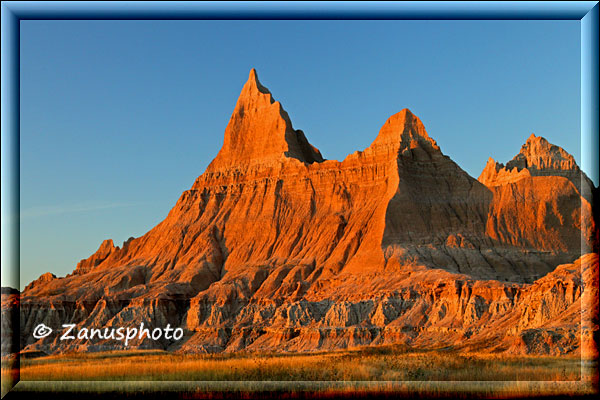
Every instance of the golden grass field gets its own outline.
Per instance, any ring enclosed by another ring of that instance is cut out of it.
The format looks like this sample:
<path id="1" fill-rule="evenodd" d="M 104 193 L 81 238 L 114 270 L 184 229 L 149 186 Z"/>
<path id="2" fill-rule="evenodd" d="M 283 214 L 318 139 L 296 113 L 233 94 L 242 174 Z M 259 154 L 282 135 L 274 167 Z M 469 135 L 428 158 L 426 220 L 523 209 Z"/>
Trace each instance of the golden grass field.
<path id="1" fill-rule="evenodd" d="M 399 346 L 382 346 L 340 351 L 315 353 L 261 354 L 250 353 L 193 355 L 168 353 L 161 351 L 143 351 L 66 354 L 21 360 L 20 381 L 236 381 L 240 382 L 255 381 L 364 381 L 379 382 L 382 389 L 392 381 L 419 381 L 425 384 L 434 381 L 495 381 L 502 385 L 502 381 L 545 381 L 552 382 L 579 381 L 581 377 L 581 361 L 579 357 L 521 356 L 458 353 L 449 351 L 427 351 L 409 350 Z M 7 371 L 3 362 L 3 373 Z"/>
<path id="2" fill-rule="evenodd" d="M 237 380 L 300 381 L 364 381 L 465 380 L 546 381 L 579 380 L 581 372 L 580 357 L 520 356 L 500 356 L 485 354 L 463 354 L 441 351 L 407 351 L 397 346 L 384 346 L 334 352 L 289 354 L 228 354 L 194 355 L 174 354 L 158 351 L 143 351 L 69 354 L 21 360 L 21 380 L 218 380 L 233 381 Z"/>

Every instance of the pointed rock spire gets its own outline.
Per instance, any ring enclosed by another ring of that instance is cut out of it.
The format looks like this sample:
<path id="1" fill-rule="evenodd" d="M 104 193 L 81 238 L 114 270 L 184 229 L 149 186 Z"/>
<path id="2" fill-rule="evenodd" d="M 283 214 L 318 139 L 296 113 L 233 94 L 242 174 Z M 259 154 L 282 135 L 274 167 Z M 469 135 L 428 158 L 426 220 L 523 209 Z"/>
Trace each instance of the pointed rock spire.
<path id="1" fill-rule="evenodd" d="M 489 157 L 485 167 L 478 178 L 479 181 L 484 184 L 490 183 L 496 179 L 499 170 L 505 166 L 497 162 L 491 157 Z"/>
<path id="2" fill-rule="evenodd" d="M 430 158 L 435 154 L 441 154 L 440 148 L 435 141 L 429 137 L 421 120 L 406 108 L 393 115 L 385 122 L 376 138 L 369 147 L 369 151 L 379 152 L 382 148 L 397 154 L 410 155 L 410 157 L 414 157 L 426 159 Z"/>
<path id="3" fill-rule="evenodd" d="M 294 130 L 288 115 L 279 102 L 274 100 L 269 90 L 260 83 L 255 69 L 251 69 L 248 79 L 241 92 L 231 118 L 226 128 L 223 146 L 217 156 L 209 166 L 206 171 L 256 164 L 260 164 L 280 159 L 283 157 L 294 158 L 307 163 L 319 162 L 323 160 L 319 151 L 308 142 L 302 131 Z"/>

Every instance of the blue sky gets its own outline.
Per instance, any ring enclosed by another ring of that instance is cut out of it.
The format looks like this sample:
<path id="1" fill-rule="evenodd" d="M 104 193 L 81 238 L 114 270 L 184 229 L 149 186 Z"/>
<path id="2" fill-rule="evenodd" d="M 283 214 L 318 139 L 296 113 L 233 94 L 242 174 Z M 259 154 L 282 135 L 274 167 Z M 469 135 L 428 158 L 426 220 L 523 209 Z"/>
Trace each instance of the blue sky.
<path id="1" fill-rule="evenodd" d="M 113 238 L 118 246 L 130 236 L 139 237 L 163 219 L 183 191 L 188 189 L 220 149 L 224 130 L 251 67 L 256 68 L 261 81 L 286 108 L 296 129 L 301 129 L 327 159 L 338 159 L 369 146 L 388 117 L 406 107 L 418 116 L 445 153 L 476 179 L 490 156 L 503 163 L 511 159 L 532 132 L 568 150 L 580 164 L 580 34 L 579 21 L 21 21 L 21 288 L 47 270 L 61 277 L 72 271 L 78 261 L 91 255 L 105 238 Z"/>

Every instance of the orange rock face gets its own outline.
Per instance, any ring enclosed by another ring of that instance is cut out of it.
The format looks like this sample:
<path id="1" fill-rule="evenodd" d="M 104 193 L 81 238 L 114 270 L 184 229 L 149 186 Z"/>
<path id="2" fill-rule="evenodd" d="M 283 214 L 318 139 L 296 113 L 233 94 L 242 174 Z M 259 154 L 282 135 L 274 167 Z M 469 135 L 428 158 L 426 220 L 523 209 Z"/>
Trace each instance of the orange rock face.
<path id="1" fill-rule="evenodd" d="M 243 88 L 229 123 L 226 128 L 223 147 L 217 156 L 209 166 L 207 171 L 229 168 L 246 168 L 251 165 L 280 161 L 285 158 L 293 158 L 308 163 L 324 161 L 319 150 L 309 144 L 302 131 L 294 130 L 288 115 L 279 102 L 275 101 L 268 89 L 260 84 L 255 70 L 252 68 L 249 79 Z"/>
<path id="2" fill-rule="evenodd" d="M 31 330 L 41 322 L 52 327 L 71 322 L 90 327 L 145 325 L 185 327 L 184 341 L 138 341 L 132 345 L 195 352 L 251 350 L 302 351 L 339 348 L 356 345 L 399 342 L 424 347 L 455 346 L 461 348 L 474 347 L 517 352 L 571 353 L 580 351 L 581 341 L 572 337 L 582 325 L 575 311 L 582 310 L 581 297 L 590 289 L 581 283 L 581 269 L 597 269 L 598 258 L 590 254 L 597 232 L 592 216 L 591 184 L 566 151 L 532 135 L 517 156 L 506 167 L 491 160 L 477 181 L 446 156 L 427 133 L 421 121 L 406 108 L 388 119 L 369 148 L 352 154 L 342 161 L 326 160 L 292 124 L 287 113 L 260 82 L 252 69 L 226 129 L 223 147 L 204 173 L 183 193 L 165 220 L 141 237 L 129 240 L 119 249 L 109 240 L 65 278 L 39 278 L 24 290 L 21 305 L 22 345 L 47 352 L 74 349 L 115 349 L 120 342 L 78 340 L 67 343 L 51 338 L 33 340 Z M 556 345 L 541 345 L 549 334 Z M 538 310 L 540 298 L 549 309 Z M 556 267 L 576 260 L 573 267 Z"/>

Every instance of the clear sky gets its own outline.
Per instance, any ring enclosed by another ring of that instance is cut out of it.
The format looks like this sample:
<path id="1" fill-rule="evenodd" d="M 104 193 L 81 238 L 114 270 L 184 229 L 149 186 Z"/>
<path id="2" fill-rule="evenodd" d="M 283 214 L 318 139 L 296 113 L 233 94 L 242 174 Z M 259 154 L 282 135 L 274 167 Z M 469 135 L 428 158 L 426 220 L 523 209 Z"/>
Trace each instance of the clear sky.
<path id="1" fill-rule="evenodd" d="M 250 69 L 256 67 L 260 80 L 288 112 L 296 130 L 301 128 L 326 159 L 342 159 L 351 153 L 369 146 L 388 117 L 406 107 L 418 116 L 444 152 L 476 179 L 490 156 L 504 164 L 513 157 L 532 132 L 568 150 L 580 164 L 580 35 L 579 21 L 21 21 L 21 288 L 47 270 L 61 277 L 72 271 L 78 261 L 91 255 L 105 238 L 112 238 L 118 246 L 130 236 L 139 237 L 163 219 L 183 191 L 188 189 L 220 149 L 224 130 Z"/>

